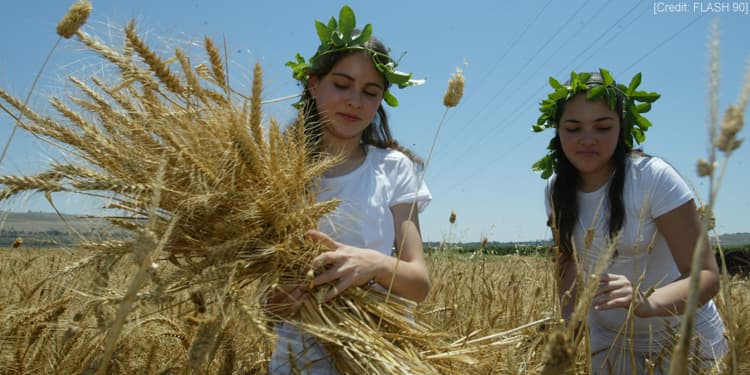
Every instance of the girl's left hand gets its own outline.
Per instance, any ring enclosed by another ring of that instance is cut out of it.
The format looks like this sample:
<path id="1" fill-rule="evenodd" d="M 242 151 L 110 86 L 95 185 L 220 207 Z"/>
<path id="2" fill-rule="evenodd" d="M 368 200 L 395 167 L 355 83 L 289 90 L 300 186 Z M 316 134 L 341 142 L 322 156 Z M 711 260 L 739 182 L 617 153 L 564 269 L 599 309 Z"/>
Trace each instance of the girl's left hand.
<path id="1" fill-rule="evenodd" d="M 315 230 L 310 230 L 306 234 L 311 238 L 330 250 L 321 254 L 312 260 L 311 267 L 315 269 L 324 269 L 329 266 L 325 271 L 314 278 L 313 286 L 336 282 L 326 295 L 323 302 L 327 302 L 350 287 L 362 285 L 374 279 L 378 274 L 383 263 L 384 254 L 371 249 L 364 249 L 346 245 L 333 240 L 330 236 Z"/>
<path id="2" fill-rule="evenodd" d="M 629 279 L 622 275 L 608 273 L 600 275 L 599 287 L 593 301 L 593 306 L 595 310 L 601 311 L 619 308 L 627 309 L 635 302 L 635 308 L 634 312 L 636 316 L 643 316 L 647 315 L 650 306 L 647 299 L 637 290 L 635 292 L 635 301 L 633 300 L 634 294 L 634 288 Z"/>

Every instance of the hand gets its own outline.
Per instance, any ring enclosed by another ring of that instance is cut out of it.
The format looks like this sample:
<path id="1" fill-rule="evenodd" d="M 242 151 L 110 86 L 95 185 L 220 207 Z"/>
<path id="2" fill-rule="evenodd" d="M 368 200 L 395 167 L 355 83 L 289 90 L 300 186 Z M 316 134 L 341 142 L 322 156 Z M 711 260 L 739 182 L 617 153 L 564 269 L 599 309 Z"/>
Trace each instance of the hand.
<path id="1" fill-rule="evenodd" d="M 313 260 L 311 265 L 313 269 L 326 269 L 322 273 L 315 277 L 313 281 L 314 286 L 335 282 L 334 286 L 326 295 L 323 302 L 327 302 L 350 287 L 366 284 L 377 276 L 383 263 L 382 259 L 385 255 L 377 251 L 349 246 L 335 241 L 327 235 L 318 231 L 311 230 L 306 233 L 310 238 L 318 242 L 330 251 L 322 253 Z"/>
<path id="2" fill-rule="evenodd" d="M 308 290 L 306 284 L 299 284 L 278 286 L 273 289 L 266 300 L 264 308 L 268 313 L 275 315 L 283 319 L 289 319 L 295 316 L 299 311 L 308 295 Z"/>
<path id="3" fill-rule="evenodd" d="M 631 305 L 635 303 L 634 310 L 635 315 L 641 317 L 649 316 L 651 310 L 651 306 L 648 299 L 639 290 L 635 290 L 635 302 L 634 299 L 634 288 L 630 281 L 624 275 L 610 274 L 601 274 L 599 287 L 593 301 L 593 306 L 595 310 L 601 311 L 619 308 L 629 309 Z"/>

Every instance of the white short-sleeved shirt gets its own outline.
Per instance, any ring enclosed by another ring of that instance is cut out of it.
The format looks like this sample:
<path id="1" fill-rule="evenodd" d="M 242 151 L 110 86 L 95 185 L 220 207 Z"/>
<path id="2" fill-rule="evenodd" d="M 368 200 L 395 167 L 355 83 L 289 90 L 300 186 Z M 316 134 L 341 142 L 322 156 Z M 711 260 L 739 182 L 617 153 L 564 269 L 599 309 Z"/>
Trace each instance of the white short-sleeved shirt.
<path id="1" fill-rule="evenodd" d="M 323 201 L 335 198 L 341 201 L 338 208 L 319 222 L 319 230 L 330 235 L 334 240 L 349 245 L 377 250 L 387 255 L 391 254 L 395 239 L 395 226 L 390 208 L 399 204 L 416 202 L 416 208 L 421 212 L 432 199 L 431 194 L 421 179 L 421 175 L 415 163 L 405 155 L 399 151 L 368 146 L 365 160 L 358 168 L 346 175 L 322 179 L 317 201 Z"/>
<path id="2" fill-rule="evenodd" d="M 688 185 L 671 166 L 660 158 L 634 155 L 627 160 L 625 182 L 623 193 L 625 217 L 621 235 L 615 247 L 615 254 L 603 272 L 624 275 L 636 286 L 640 277 L 644 277 L 639 289 L 645 291 L 652 287 L 658 288 L 679 278 L 680 274 L 665 238 L 658 232 L 655 219 L 677 208 L 693 199 L 693 195 Z M 579 222 L 574 226 L 573 242 L 578 254 L 581 269 L 587 277 L 594 270 L 601 257 L 606 256 L 610 247 L 608 220 L 610 213 L 607 194 L 609 186 L 609 182 L 594 192 L 578 192 Z M 652 347 L 654 342 L 665 342 L 664 332 L 667 326 L 678 327 L 680 320 L 676 317 L 660 317 L 646 318 L 634 317 L 632 326 L 636 350 Z M 627 309 L 598 311 L 590 309 L 589 322 L 592 327 L 592 348 L 595 344 L 593 334 L 595 329 L 604 343 L 613 343 L 627 318 Z M 697 310 L 696 331 L 709 338 L 720 337 L 723 325 L 712 300 Z M 585 232 L 593 224 L 595 234 L 590 248 L 585 247 Z M 546 193 L 547 214 L 551 213 L 550 205 L 553 177 L 548 181 Z M 601 201 L 601 208 L 598 216 L 594 215 Z M 653 334 L 653 341 L 648 338 Z"/>
<path id="3" fill-rule="evenodd" d="M 360 166 L 346 175 L 321 179 L 320 192 L 317 197 L 317 201 L 326 201 L 334 198 L 341 200 L 337 209 L 319 221 L 319 230 L 331 236 L 334 240 L 348 245 L 376 250 L 391 256 L 395 240 L 395 225 L 390 208 L 403 203 L 416 203 L 416 210 L 422 211 L 432 199 L 431 194 L 422 180 L 421 173 L 416 164 L 404 154 L 399 151 L 368 146 L 366 158 Z M 334 365 L 328 358 L 328 353 L 316 339 L 287 324 L 276 325 L 278 340 L 269 368 L 270 374 L 288 374 L 293 372 L 288 359 L 293 355 L 297 367 L 303 367 L 302 374 L 337 374 Z"/>

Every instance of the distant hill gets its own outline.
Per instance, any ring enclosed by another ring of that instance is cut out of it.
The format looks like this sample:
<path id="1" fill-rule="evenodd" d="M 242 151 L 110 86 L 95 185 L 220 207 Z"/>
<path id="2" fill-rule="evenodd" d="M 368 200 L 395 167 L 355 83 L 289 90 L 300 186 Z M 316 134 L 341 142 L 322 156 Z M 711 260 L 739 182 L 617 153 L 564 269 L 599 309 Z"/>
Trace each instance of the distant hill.
<path id="1" fill-rule="evenodd" d="M 59 215 L 55 213 L 33 212 L 20 213 L 10 212 L 0 212 L 0 248 L 10 246 L 18 237 L 23 238 L 23 247 L 52 247 L 69 246 L 80 242 L 81 238 L 87 239 L 122 238 L 125 234 L 122 229 L 114 227 L 103 218 L 74 215 Z"/>
<path id="2" fill-rule="evenodd" d="M 39 246 L 54 246 L 54 244 L 70 244 L 78 241 L 78 236 L 74 233 L 79 232 L 84 238 L 100 238 L 114 232 L 118 236 L 122 236 L 122 230 L 112 227 L 104 218 L 73 215 L 63 215 L 62 218 L 55 213 L 35 212 L 20 213 L 16 212 L 0 212 L 0 248 L 10 246 L 17 236 L 24 238 L 24 246 L 36 246 L 31 240 L 35 239 Z M 720 235 L 720 241 L 723 246 L 729 247 L 750 245 L 750 233 L 733 233 Z M 493 241 L 487 245 L 491 246 L 503 247 L 526 246 L 546 246 L 546 241 L 538 241 L 516 242 L 501 242 Z M 479 243 L 462 243 L 460 247 L 475 248 L 479 247 Z M 438 247 L 440 243 L 426 243 L 427 246 Z"/>
<path id="3" fill-rule="evenodd" d="M 62 218 L 55 213 L 31 212 L 24 213 L 4 212 L 0 212 L 0 230 L 13 230 L 27 232 L 43 232 L 52 231 L 69 232 L 71 226 L 79 231 L 89 231 L 93 228 L 99 228 L 107 225 L 106 221 L 100 218 L 95 218 L 72 215 L 62 215 Z"/>

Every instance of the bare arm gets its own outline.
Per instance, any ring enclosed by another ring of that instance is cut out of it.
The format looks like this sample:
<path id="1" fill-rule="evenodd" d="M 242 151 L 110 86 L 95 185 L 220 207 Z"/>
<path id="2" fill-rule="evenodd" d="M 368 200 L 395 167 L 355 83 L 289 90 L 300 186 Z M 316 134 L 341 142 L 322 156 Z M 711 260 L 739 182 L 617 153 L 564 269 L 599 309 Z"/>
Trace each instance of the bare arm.
<path id="1" fill-rule="evenodd" d="M 693 254 L 702 232 L 702 224 L 694 203 L 692 200 L 656 219 L 657 228 L 667 241 L 673 257 L 682 276 L 673 282 L 655 290 L 653 294 L 647 298 L 645 309 L 642 316 L 667 316 L 683 313 L 689 292 L 688 288 Z M 708 240 L 702 240 L 702 245 L 707 247 L 701 267 L 698 300 L 699 306 L 705 304 L 717 294 L 719 289 L 719 271 Z"/>
<path id="2" fill-rule="evenodd" d="M 386 288 L 391 287 L 391 291 L 396 295 L 419 302 L 425 299 L 430 289 L 429 275 L 424 260 L 419 224 L 416 209 L 410 218 L 411 204 L 400 204 L 390 208 L 394 219 L 396 244 L 400 259 L 384 254 L 372 249 L 357 248 L 336 242 L 326 235 L 316 231 L 310 231 L 309 235 L 323 244 L 332 251 L 325 252 L 313 260 L 313 268 L 319 268 L 325 265 L 332 265 L 329 269 L 316 277 L 314 281 L 315 286 L 335 281 L 335 287 L 326 295 L 326 300 L 330 300 L 347 288 L 353 286 L 362 285 L 372 280 Z"/>
<path id="3" fill-rule="evenodd" d="M 681 274 L 679 278 L 657 289 L 649 296 L 634 292 L 630 281 L 622 275 L 605 274 L 601 276 L 602 283 L 594 303 L 594 308 L 602 310 L 617 308 L 628 308 L 634 297 L 638 299 L 638 304 L 634 312 L 641 317 L 670 316 L 682 314 L 685 310 L 685 306 L 689 292 L 689 276 L 691 272 L 693 255 L 702 230 L 702 224 L 698 215 L 693 200 L 655 219 L 658 230 L 664 237 L 669 247 L 675 262 Z M 699 282 L 698 299 L 699 306 L 703 305 L 716 295 L 719 289 L 719 272 L 713 253 L 707 248 L 701 265 Z M 705 240 L 701 245 L 707 247 L 711 245 Z"/>

